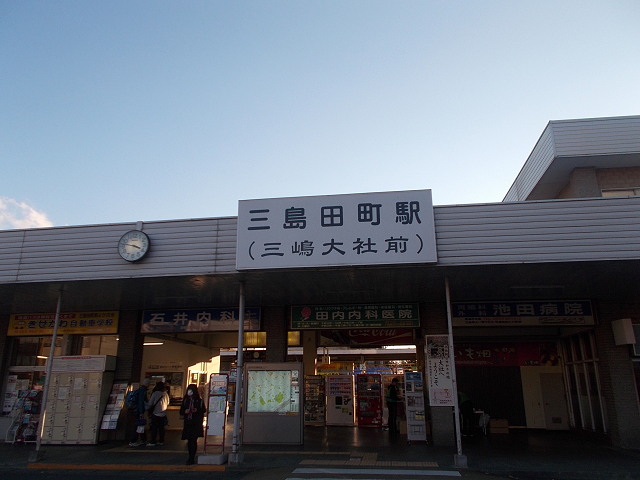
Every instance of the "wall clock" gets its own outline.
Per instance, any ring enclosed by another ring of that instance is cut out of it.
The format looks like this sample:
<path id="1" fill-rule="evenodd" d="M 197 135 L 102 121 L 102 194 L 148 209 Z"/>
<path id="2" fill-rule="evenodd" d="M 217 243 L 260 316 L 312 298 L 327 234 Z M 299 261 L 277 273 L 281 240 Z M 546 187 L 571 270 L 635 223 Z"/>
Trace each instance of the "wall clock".
<path id="1" fill-rule="evenodd" d="M 124 234 L 120 239 L 118 243 L 118 252 L 123 259 L 130 262 L 138 261 L 145 257 L 149 250 L 150 244 L 150 239 L 144 232 L 137 230 L 131 230 Z"/>

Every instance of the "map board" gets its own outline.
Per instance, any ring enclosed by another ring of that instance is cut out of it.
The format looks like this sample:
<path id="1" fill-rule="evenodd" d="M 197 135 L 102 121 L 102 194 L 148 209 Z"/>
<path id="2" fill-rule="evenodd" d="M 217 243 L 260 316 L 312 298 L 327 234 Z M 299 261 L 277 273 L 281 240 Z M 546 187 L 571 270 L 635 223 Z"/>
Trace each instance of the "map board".
<path id="1" fill-rule="evenodd" d="M 244 365 L 243 382 L 243 400 L 242 404 L 243 412 L 242 443 L 251 444 L 302 444 L 303 438 L 304 415 L 299 411 L 302 400 L 301 383 L 303 368 L 302 363 L 288 362 L 282 363 L 251 362 Z"/>

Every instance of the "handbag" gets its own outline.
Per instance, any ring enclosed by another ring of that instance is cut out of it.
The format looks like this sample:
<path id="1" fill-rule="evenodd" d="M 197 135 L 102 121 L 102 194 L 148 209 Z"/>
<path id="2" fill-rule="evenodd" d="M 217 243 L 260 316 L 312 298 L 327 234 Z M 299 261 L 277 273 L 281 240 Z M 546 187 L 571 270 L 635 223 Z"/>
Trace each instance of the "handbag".
<path id="1" fill-rule="evenodd" d="M 139 419 L 136 419 L 135 425 L 139 427 L 144 427 L 147 423 L 146 419 L 142 418 L 137 418 Z"/>

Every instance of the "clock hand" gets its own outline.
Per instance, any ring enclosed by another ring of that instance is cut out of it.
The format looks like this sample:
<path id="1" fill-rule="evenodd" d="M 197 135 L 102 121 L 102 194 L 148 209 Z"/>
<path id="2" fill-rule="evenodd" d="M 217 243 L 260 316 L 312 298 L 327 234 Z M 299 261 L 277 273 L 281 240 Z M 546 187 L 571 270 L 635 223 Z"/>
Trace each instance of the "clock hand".
<path id="1" fill-rule="evenodd" d="M 133 244 L 127 243 L 123 245 L 128 246 L 129 246 L 139 249 L 141 249 L 141 247 Z"/>

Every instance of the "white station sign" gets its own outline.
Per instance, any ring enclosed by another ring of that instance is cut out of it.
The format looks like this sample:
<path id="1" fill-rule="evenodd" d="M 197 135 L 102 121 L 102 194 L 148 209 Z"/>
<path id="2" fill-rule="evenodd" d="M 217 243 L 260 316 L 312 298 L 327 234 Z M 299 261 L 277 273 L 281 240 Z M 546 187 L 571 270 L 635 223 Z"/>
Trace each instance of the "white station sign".
<path id="1" fill-rule="evenodd" d="M 236 266 L 237 270 L 312 267 L 423 263 L 437 262 L 433 208 L 431 190 L 406 191 L 326 196 L 318 196 L 249 200 L 239 201 Z"/>

